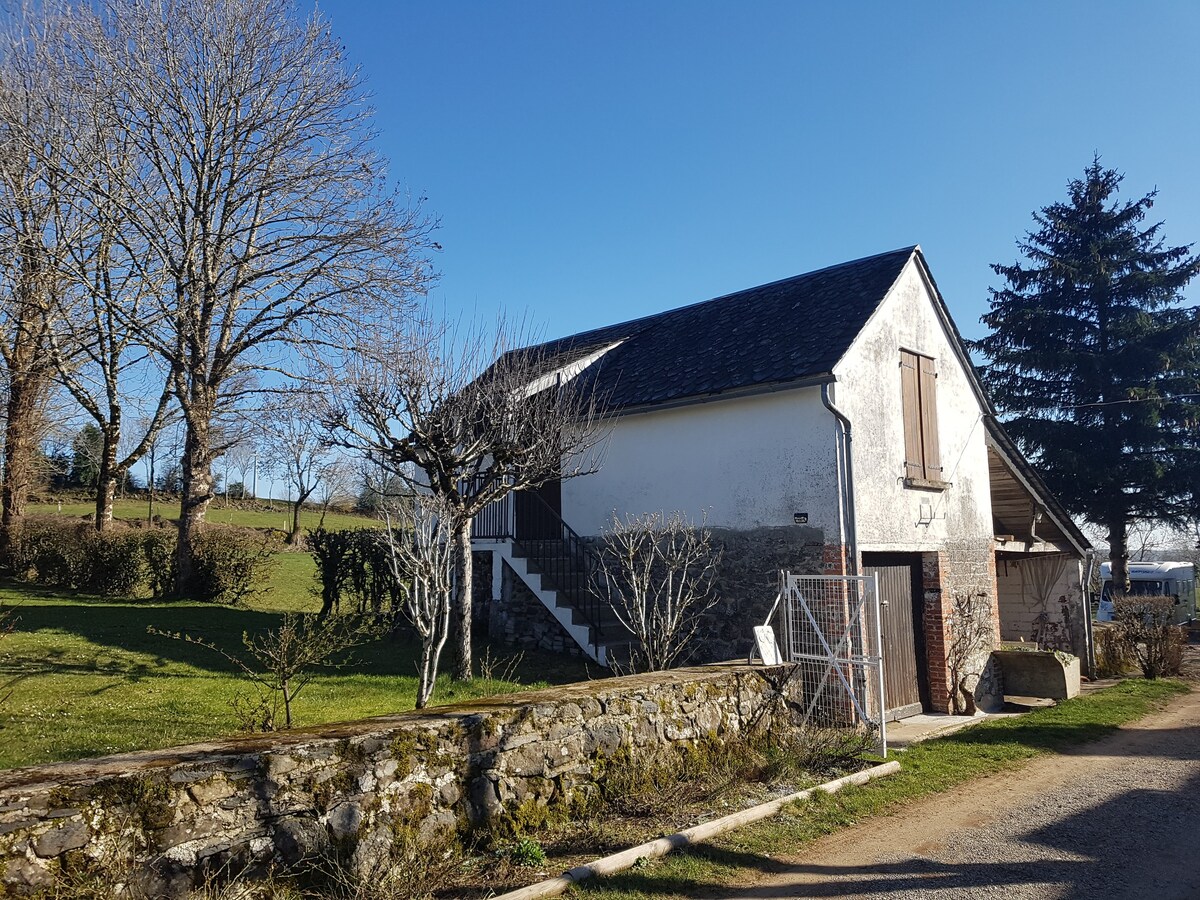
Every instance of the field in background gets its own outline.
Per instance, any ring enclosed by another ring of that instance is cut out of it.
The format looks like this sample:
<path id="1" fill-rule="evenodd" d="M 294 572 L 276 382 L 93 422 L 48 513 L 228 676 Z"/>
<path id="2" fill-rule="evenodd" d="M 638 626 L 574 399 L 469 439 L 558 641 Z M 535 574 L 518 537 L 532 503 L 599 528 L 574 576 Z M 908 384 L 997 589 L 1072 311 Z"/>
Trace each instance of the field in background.
<path id="1" fill-rule="evenodd" d="M 283 501 L 259 501 L 248 504 L 232 503 L 228 505 L 219 499 L 211 504 L 207 512 L 206 520 L 220 524 L 229 524 L 252 528 L 289 531 L 291 526 L 291 508 Z M 31 503 L 27 512 L 33 516 L 61 516 L 71 518 L 91 518 L 94 514 L 94 504 L 82 500 L 60 503 L 53 502 Z M 326 528 L 335 529 L 362 527 L 378 527 L 378 520 L 371 517 L 332 511 L 325 515 L 324 523 Z M 145 498 L 129 499 L 118 499 L 114 505 L 114 517 L 125 520 L 146 520 L 149 507 Z M 155 499 L 154 514 L 165 520 L 177 521 L 179 513 L 179 501 L 162 501 Z M 305 529 L 315 528 L 321 520 L 320 508 L 304 507 L 301 512 L 301 526 Z"/>

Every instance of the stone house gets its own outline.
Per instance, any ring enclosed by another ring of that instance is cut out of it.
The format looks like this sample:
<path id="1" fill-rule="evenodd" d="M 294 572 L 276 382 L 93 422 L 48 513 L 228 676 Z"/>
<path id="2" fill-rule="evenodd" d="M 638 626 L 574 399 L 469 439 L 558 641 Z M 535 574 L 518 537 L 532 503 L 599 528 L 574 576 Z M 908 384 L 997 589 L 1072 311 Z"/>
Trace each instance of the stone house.
<path id="1" fill-rule="evenodd" d="M 718 611 L 707 620 L 699 650 L 704 658 L 745 658 L 751 626 L 761 622 L 774 598 L 779 569 L 828 574 L 879 573 L 884 607 L 884 634 L 890 714 L 947 710 L 955 681 L 954 648 L 968 633 L 978 645 L 969 687 L 984 706 L 998 694 L 982 660 L 1000 639 L 1026 639 L 1087 654 L 1081 566 L 1089 544 L 1002 428 L 918 246 L 854 261 L 540 345 L 561 377 L 598 391 L 611 418 L 603 465 L 592 474 L 549 485 L 536 495 L 517 494 L 477 522 L 475 547 L 492 582 L 478 599 L 491 634 L 516 644 L 560 649 L 573 644 L 603 665 L 619 638 L 571 562 L 620 515 L 677 510 L 714 528 L 724 546 Z"/>

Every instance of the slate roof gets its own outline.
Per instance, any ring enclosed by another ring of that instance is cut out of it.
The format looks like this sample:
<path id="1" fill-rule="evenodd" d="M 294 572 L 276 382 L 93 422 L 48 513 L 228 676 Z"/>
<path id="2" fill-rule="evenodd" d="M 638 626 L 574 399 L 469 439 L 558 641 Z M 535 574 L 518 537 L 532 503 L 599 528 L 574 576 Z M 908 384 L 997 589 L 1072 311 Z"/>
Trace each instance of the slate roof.
<path id="1" fill-rule="evenodd" d="M 515 352 L 533 352 L 557 369 L 617 341 L 623 342 L 578 376 L 582 382 L 593 382 L 607 409 L 616 410 L 670 403 L 734 390 L 812 380 L 830 373 L 887 293 L 918 248 L 910 247 L 841 264 L 651 316 L 574 335 Z"/>

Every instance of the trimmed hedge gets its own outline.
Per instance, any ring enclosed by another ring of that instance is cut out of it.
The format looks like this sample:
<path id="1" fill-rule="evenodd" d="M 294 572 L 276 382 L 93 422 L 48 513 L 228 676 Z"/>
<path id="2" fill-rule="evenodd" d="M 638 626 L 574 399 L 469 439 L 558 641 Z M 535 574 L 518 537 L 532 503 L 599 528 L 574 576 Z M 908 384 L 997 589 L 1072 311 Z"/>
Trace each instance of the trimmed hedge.
<path id="1" fill-rule="evenodd" d="M 397 581 L 391 567 L 391 557 L 384 530 L 376 529 L 351 529 L 331 530 L 319 528 L 308 532 L 308 546 L 316 564 L 316 578 L 321 584 L 322 606 L 321 615 L 326 616 L 340 609 L 342 599 L 346 598 L 354 604 L 354 611 L 361 615 L 389 616 L 395 620 L 403 602 L 403 585 Z"/>
<path id="2" fill-rule="evenodd" d="M 109 597 L 149 596 L 155 600 L 170 597 L 175 579 L 176 529 L 165 527 L 134 527 L 117 521 L 107 532 L 97 532 L 90 523 L 58 518 L 27 518 L 22 524 L 17 544 L 17 576 L 38 585 L 77 590 Z M 194 543 L 196 588 L 192 599 L 235 605 L 258 589 L 265 578 L 279 540 L 250 529 L 207 524 Z"/>

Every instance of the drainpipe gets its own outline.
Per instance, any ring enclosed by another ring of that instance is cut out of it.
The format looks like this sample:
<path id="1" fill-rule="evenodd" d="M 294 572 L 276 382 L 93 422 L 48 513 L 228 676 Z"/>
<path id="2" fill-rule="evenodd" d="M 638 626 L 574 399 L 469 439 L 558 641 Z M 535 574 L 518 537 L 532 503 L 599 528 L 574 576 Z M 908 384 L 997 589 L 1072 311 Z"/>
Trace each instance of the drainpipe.
<path id="1" fill-rule="evenodd" d="M 836 379 L 822 383 L 821 388 L 822 402 L 838 422 L 841 434 L 843 482 L 845 486 L 844 491 L 839 491 L 839 503 L 843 506 L 846 529 L 847 552 L 849 575 L 858 575 L 857 550 L 857 536 L 855 510 L 852 453 L 852 426 L 849 418 L 833 404 L 830 395 L 830 387 Z"/>

